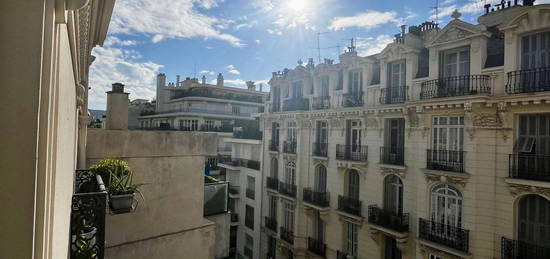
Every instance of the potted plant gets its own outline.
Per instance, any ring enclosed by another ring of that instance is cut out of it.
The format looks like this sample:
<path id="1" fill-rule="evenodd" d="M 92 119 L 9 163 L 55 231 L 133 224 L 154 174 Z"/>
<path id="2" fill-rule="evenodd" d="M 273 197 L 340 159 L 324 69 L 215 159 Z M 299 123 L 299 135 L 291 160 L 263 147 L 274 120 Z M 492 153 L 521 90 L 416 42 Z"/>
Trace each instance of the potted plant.
<path id="1" fill-rule="evenodd" d="M 109 205 L 112 212 L 116 214 L 132 212 L 133 208 L 134 198 L 135 193 L 139 193 L 143 197 L 139 189 L 140 184 L 133 184 L 133 172 L 125 161 L 114 159 L 104 159 L 97 164 L 91 167 L 90 171 L 100 175 L 104 179 L 108 179 L 106 186 L 109 199 Z"/>

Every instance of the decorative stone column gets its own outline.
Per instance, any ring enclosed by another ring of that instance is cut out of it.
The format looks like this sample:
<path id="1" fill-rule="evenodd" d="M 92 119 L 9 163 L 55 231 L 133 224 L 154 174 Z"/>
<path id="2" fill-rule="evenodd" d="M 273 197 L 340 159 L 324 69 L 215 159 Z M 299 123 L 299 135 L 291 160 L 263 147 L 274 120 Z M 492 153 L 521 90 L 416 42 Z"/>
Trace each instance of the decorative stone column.
<path id="1" fill-rule="evenodd" d="M 80 115 L 78 119 L 78 127 L 77 160 L 77 169 L 85 169 L 87 168 L 86 161 L 86 154 L 87 132 L 87 128 L 91 121 L 91 117 L 87 114 L 83 114 L 85 115 Z"/>

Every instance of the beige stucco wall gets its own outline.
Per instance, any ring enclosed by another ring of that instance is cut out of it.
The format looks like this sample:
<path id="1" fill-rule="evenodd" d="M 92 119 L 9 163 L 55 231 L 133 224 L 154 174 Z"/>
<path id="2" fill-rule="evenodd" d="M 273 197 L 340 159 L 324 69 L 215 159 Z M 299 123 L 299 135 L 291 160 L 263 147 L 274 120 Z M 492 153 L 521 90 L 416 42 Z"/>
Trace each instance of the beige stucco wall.
<path id="1" fill-rule="evenodd" d="M 216 258 L 225 258 L 229 254 L 230 238 L 230 225 L 231 223 L 230 218 L 230 214 L 228 212 L 206 217 L 207 219 L 215 224 L 215 234 L 214 257 Z"/>
<path id="2" fill-rule="evenodd" d="M 204 168 L 204 156 L 215 154 L 217 145 L 216 134 L 183 132 L 127 131 L 105 130 L 89 130 L 87 150 L 88 164 L 92 164 L 103 158 L 111 157 L 123 159 L 129 163 L 134 172 L 134 183 L 145 183 L 140 189 L 146 200 L 139 199 L 139 206 L 134 213 L 106 216 L 106 258 L 214 258 L 215 224 L 203 218 Z"/>

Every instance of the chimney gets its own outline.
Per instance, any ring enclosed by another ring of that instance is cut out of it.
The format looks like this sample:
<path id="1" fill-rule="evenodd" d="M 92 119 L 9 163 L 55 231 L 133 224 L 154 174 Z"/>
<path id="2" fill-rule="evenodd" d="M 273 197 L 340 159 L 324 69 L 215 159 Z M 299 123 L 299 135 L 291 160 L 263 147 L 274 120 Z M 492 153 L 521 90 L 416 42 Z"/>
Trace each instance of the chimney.
<path id="1" fill-rule="evenodd" d="M 128 97 L 129 93 L 124 93 L 124 85 L 121 83 L 113 83 L 112 86 L 112 90 L 107 92 L 107 108 L 106 125 L 106 129 L 111 130 L 128 130 L 128 113 L 129 99 Z"/>
<path id="2" fill-rule="evenodd" d="M 180 75 L 177 75 L 176 78 L 176 86 L 179 86 L 180 82 Z"/>
<path id="3" fill-rule="evenodd" d="M 224 83 L 224 79 L 222 73 L 219 73 L 218 77 L 217 75 L 217 86 L 219 87 L 223 87 Z"/>
<path id="4" fill-rule="evenodd" d="M 202 84 L 205 85 L 206 83 L 206 77 L 204 74 L 202 77 Z"/>
<path id="5" fill-rule="evenodd" d="M 248 90 L 255 91 L 255 85 L 254 81 L 247 81 L 246 83 Z"/>

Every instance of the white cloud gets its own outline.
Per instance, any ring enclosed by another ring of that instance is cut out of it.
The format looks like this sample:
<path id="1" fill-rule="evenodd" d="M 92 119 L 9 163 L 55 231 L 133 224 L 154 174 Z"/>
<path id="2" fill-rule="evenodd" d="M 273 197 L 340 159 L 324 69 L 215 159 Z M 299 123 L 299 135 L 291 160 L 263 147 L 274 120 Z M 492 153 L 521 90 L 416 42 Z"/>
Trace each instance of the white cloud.
<path id="1" fill-rule="evenodd" d="M 206 70 L 202 70 L 198 73 L 208 75 L 215 75 L 215 72 L 213 71 Z"/>
<path id="2" fill-rule="evenodd" d="M 225 67 L 229 73 L 237 75 L 241 74 L 240 73 L 240 71 L 236 69 L 234 65 L 231 64 Z"/>
<path id="3" fill-rule="evenodd" d="M 217 39 L 229 42 L 232 46 L 241 47 L 245 45 L 242 40 L 233 35 L 221 32 L 219 28 L 223 27 L 232 21 L 208 16 L 199 12 L 196 8 L 210 9 L 216 6 L 221 1 L 209 0 L 158 0 L 154 1 L 144 0 L 117 0 L 110 27 L 110 32 L 117 34 L 143 34 L 152 36 L 152 42 L 158 42 L 167 38 L 192 38 L 201 37 L 205 39 Z"/>
<path id="4" fill-rule="evenodd" d="M 130 93 L 130 99 L 142 98 L 145 99 L 151 99 L 155 97 L 155 93 L 156 77 L 162 65 L 150 61 L 144 62 L 136 60 L 142 56 L 137 52 L 133 50 L 123 50 L 119 48 L 105 46 L 103 47 L 97 47 L 93 50 L 93 54 L 96 58 L 91 67 L 89 84 L 91 88 L 89 94 L 89 107 L 97 109 L 105 109 L 106 105 L 106 96 L 105 92 L 111 90 L 111 84 L 115 82 L 120 82 L 125 84 L 125 91 Z"/>
<path id="5" fill-rule="evenodd" d="M 137 44 L 137 42 L 133 40 L 122 40 L 117 37 L 113 36 L 108 36 L 105 41 L 103 45 L 107 47 L 112 46 L 133 46 Z"/>
<path id="6" fill-rule="evenodd" d="M 272 29 L 268 29 L 266 30 L 269 34 L 278 35 L 282 35 L 282 31 L 280 30 L 274 29 L 276 30 Z"/>
<path id="7" fill-rule="evenodd" d="M 235 31 L 236 30 L 239 30 L 243 28 L 251 28 L 253 27 L 252 24 L 246 23 L 240 23 L 242 24 L 238 24 L 234 26 Z"/>
<path id="8" fill-rule="evenodd" d="M 252 6 L 252 7 L 256 8 L 261 9 L 267 12 L 268 11 L 272 10 L 275 6 L 273 2 L 273 0 L 253 0 L 251 4 Z"/>
<path id="9" fill-rule="evenodd" d="M 260 44 L 262 42 L 258 39 L 255 40 L 256 44 Z"/>
<path id="10" fill-rule="evenodd" d="M 381 12 L 369 10 L 368 11 L 351 16 L 345 17 L 336 17 L 332 20 L 330 25 L 327 29 L 333 30 L 337 30 L 344 29 L 350 27 L 359 27 L 367 29 L 375 28 L 388 23 L 394 23 L 400 26 L 402 19 L 397 18 L 397 12 Z"/>
<path id="11" fill-rule="evenodd" d="M 374 37 L 360 38 L 360 37 L 356 39 L 356 45 L 358 53 L 361 56 L 367 56 L 379 53 L 380 52 L 389 44 L 393 42 L 393 38 L 389 35 L 380 35 L 375 38 Z"/>

